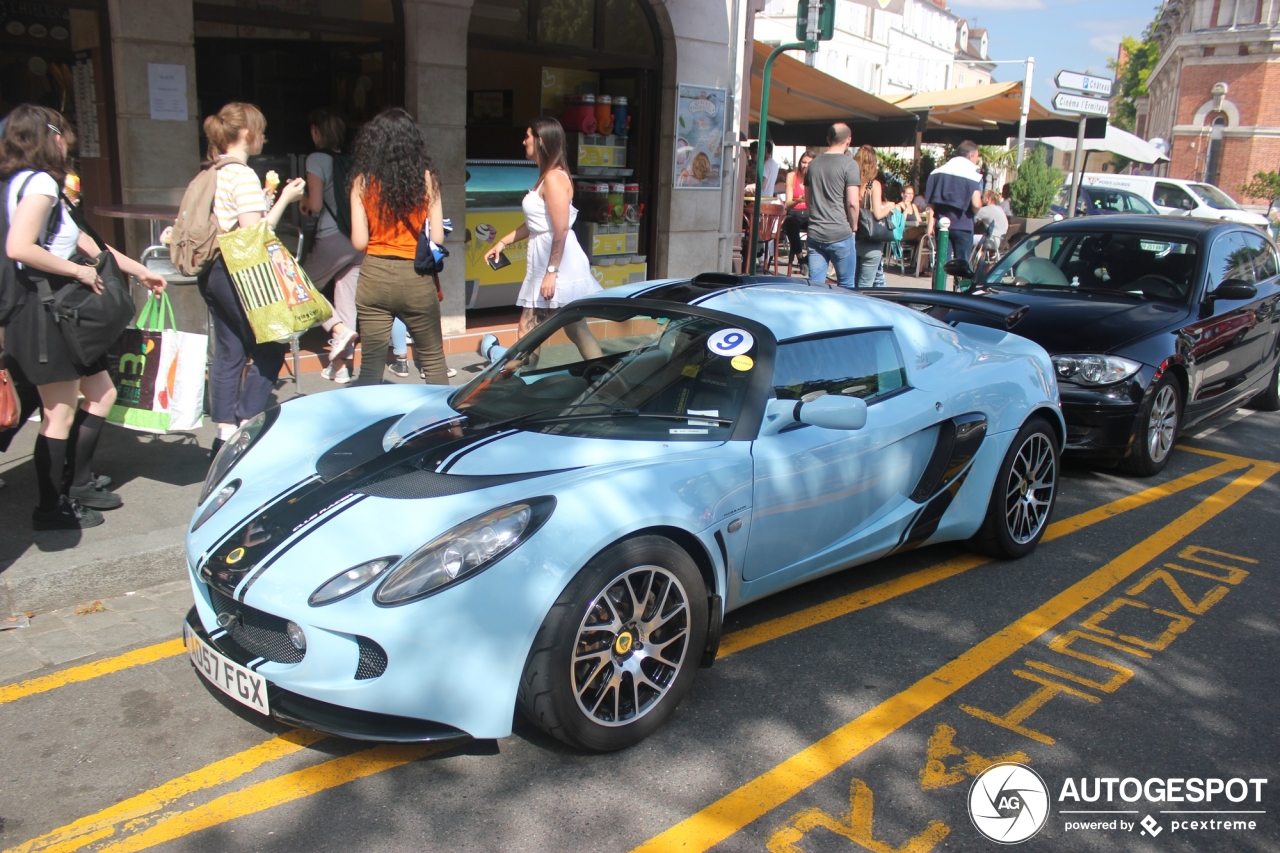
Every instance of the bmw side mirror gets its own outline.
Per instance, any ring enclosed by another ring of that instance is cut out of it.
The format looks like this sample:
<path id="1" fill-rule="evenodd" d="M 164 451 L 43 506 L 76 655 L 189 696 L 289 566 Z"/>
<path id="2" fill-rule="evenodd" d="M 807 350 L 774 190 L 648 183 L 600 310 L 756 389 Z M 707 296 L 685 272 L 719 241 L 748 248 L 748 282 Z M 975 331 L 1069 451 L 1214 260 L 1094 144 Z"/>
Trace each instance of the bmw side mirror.
<path id="1" fill-rule="evenodd" d="M 960 258 L 954 258 L 944 263 L 944 271 L 949 275 L 959 279 L 971 279 L 973 276 L 973 271 L 966 259 Z"/>
<path id="2" fill-rule="evenodd" d="M 1250 300 L 1257 297 L 1257 286 L 1238 279 L 1228 279 L 1220 284 L 1217 288 L 1208 295 L 1208 299 L 1214 300 L 1219 299 L 1235 301 Z"/>
<path id="3" fill-rule="evenodd" d="M 834 394 L 827 394 L 807 402 L 801 403 L 798 407 L 798 418 L 800 422 L 827 429 L 840 430 L 859 430 L 865 426 L 867 418 L 867 406 L 864 400 L 856 397 Z"/>

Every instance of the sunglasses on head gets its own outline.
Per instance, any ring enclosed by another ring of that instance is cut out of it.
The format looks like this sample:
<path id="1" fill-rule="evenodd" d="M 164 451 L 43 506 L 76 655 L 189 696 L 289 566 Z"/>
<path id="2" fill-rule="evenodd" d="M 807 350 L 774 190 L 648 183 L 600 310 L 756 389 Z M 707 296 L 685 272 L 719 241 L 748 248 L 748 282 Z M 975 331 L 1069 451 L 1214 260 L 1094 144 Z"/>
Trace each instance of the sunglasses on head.
<path id="1" fill-rule="evenodd" d="M 48 129 L 49 129 L 57 135 L 62 136 L 63 134 L 61 129 L 57 127 L 50 123 L 47 123 L 46 125 Z"/>

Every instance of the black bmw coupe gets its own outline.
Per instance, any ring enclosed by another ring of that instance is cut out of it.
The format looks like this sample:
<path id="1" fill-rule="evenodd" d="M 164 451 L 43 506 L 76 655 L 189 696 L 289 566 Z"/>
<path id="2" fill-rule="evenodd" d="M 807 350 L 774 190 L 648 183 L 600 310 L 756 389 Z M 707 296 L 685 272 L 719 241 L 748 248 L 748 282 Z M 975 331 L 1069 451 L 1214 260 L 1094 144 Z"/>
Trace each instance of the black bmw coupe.
<path id="1" fill-rule="evenodd" d="M 1068 430 L 1067 450 L 1081 455 L 1117 459 L 1131 473 L 1149 477 L 1165 467 L 1178 433 L 1217 414 L 1245 404 L 1269 411 L 1280 410 L 1280 360 L 1276 334 L 1280 329 L 1280 266 L 1275 245 L 1261 231 L 1241 224 L 1148 216 L 1119 216 L 1064 220 L 1039 229 L 974 281 L 972 292 L 1030 307 L 1015 332 L 1042 345 L 1053 358 Z M 967 265 L 953 260 L 948 272 L 967 272 Z M 966 321 L 991 323 L 970 314 Z"/>

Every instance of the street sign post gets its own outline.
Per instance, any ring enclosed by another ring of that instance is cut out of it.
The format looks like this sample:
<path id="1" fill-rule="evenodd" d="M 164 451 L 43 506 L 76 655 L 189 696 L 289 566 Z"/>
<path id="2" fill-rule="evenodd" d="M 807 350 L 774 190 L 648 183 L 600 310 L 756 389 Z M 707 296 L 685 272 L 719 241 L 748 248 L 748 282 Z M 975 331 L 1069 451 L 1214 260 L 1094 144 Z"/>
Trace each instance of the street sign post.
<path id="1" fill-rule="evenodd" d="M 1054 98 L 1052 103 L 1055 110 L 1061 112 L 1087 115 L 1108 116 L 1110 105 L 1108 101 L 1064 92 L 1059 92 Z"/>
<path id="2" fill-rule="evenodd" d="M 1063 70 L 1055 78 L 1055 84 L 1058 88 L 1071 90 L 1109 97 L 1112 92 L 1113 81 L 1106 78 L 1096 77 L 1086 74 Z"/>

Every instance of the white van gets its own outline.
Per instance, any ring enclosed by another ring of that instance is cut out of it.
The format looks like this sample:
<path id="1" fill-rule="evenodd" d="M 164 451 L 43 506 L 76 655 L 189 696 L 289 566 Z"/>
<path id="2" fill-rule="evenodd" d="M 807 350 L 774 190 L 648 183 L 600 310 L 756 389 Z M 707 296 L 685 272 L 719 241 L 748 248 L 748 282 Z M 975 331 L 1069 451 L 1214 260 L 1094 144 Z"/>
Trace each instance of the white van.
<path id="1" fill-rule="evenodd" d="M 1232 221 L 1264 228 L 1268 225 L 1266 216 L 1241 209 L 1236 202 L 1218 188 L 1210 184 L 1171 178 L 1105 173 L 1085 173 L 1082 178 L 1082 186 L 1112 187 L 1131 191 L 1150 201 L 1164 215 L 1183 215 L 1203 219 Z M 1065 185 L 1071 185 L 1069 176 Z"/>

